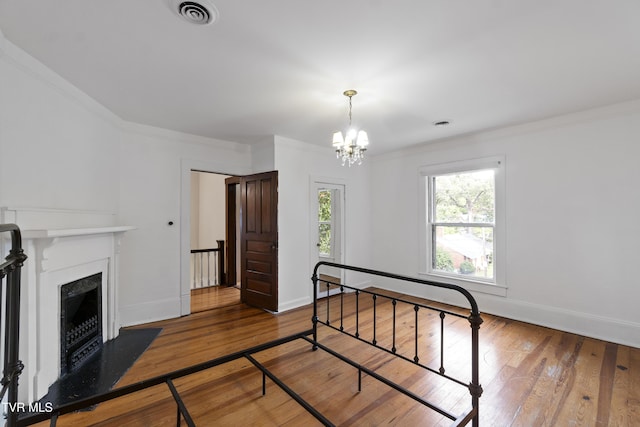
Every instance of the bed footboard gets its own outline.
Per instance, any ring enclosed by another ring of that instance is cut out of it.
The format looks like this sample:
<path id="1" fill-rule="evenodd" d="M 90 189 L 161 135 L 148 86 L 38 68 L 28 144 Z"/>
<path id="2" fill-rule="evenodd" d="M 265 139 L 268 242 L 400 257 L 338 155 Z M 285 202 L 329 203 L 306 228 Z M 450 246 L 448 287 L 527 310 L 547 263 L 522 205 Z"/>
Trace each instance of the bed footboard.
<path id="1" fill-rule="evenodd" d="M 479 331 L 482 320 L 475 298 L 466 290 L 456 285 L 429 281 L 374 270 L 328 262 L 318 262 L 314 269 L 312 279 L 314 285 L 313 328 L 313 345 L 356 367 L 360 376 L 363 372 L 452 420 L 452 425 L 465 425 L 472 421 L 474 426 L 479 426 L 479 399 L 483 391 L 479 381 Z M 470 396 L 470 406 L 461 414 L 455 414 L 439 405 L 433 403 L 320 343 L 318 336 L 318 325 L 327 327 L 365 343 L 468 389 Z M 410 300 L 403 295 L 382 290 L 356 288 L 334 280 L 330 277 L 321 277 L 319 270 L 322 266 L 405 282 L 415 283 L 428 287 L 445 289 L 462 295 L 469 304 L 469 310 L 463 312 L 444 306 L 428 305 L 423 302 Z M 470 329 L 470 353 L 466 360 L 470 367 L 468 381 L 448 373 L 448 362 L 445 357 L 445 318 L 467 319 Z M 427 334 L 424 322 L 439 322 L 439 340 L 432 339 L 434 334 Z M 420 357 L 424 346 L 429 346 L 429 358 L 425 361 Z M 402 334 L 402 328 L 410 330 L 411 342 L 407 343 L 407 334 Z M 372 311 L 372 316 L 368 314 L 366 322 L 362 318 Z M 427 318 L 420 313 L 428 312 Z M 433 347 L 437 341 L 437 352 Z M 366 332 L 362 327 L 366 324 Z"/>

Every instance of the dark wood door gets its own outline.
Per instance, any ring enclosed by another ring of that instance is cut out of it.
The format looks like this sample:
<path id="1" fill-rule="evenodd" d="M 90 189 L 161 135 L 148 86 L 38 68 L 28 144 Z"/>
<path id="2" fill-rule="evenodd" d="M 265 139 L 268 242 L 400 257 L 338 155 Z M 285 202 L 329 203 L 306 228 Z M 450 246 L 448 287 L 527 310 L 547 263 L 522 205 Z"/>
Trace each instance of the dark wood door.
<path id="1" fill-rule="evenodd" d="M 240 177 L 241 205 L 241 256 L 241 299 L 244 303 L 276 312 L 278 308 L 278 244 L 277 221 L 277 171 Z"/>
<path id="2" fill-rule="evenodd" d="M 239 217 L 240 207 L 238 203 L 239 199 L 238 195 L 240 191 L 240 177 L 234 176 L 225 179 L 226 191 L 225 203 L 226 215 L 226 246 L 225 244 L 226 254 L 225 259 L 227 264 L 225 269 L 226 273 L 225 277 L 227 286 L 236 286 L 238 282 L 238 274 L 239 270 L 237 266 L 238 259 L 237 255 L 240 242 L 238 236 L 240 224 Z"/>

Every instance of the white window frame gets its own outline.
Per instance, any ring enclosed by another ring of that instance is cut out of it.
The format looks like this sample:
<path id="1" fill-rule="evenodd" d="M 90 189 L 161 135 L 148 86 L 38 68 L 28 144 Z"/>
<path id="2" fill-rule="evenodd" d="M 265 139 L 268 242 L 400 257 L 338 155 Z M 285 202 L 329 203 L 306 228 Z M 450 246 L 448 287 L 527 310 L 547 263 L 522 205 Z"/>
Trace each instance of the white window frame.
<path id="1" fill-rule="evenodd" d="M 505 160 L 503 156 L 495 156 L 461 161 L 423 166 L 419 168 L 419 202 L 420 210 L 419 215 L 420 257 L 419 274 L 428 280 L 452 283 L 463 287 L 468 290 L 502 296 L 506 296 L 505 265 L 506 258 L 505 243 Z M 430 210 L 431 210 L 430 183 L 432 177 L 441 175 L 470 172 L 488 169 L 493 169 L 495 181 L 495 202 L 494 247 L 493 260 L 494 276 L 492 280 L 477 278 L 472 276 L 466 277 L 441 271 L 434 270 L 431 261 L 433 253 L 431 233 Z"/>

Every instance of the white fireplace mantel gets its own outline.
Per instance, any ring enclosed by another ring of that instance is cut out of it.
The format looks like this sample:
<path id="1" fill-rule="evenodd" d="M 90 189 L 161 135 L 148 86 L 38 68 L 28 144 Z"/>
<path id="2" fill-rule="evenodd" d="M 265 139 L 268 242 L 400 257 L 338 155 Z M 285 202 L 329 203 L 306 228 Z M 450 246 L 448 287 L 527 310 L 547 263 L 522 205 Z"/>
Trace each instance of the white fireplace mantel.
<path id="1" fill-rule="evenodd" d="M 124 232 L 136 229 L 136 227 L 130 226 L 110 226 L 108 227 L 92 227 L 84 228 L 62 229 L 44 229 L 22 230 L 22 238 L 26 240 L 31 239 L 41 239 L 92 235 Z"/>
<path id="2" fill-rule="evenodd" d="M 60 376 L 60 290 L 63 285 L 97 273 L 102 273 L 102 320 L 103 342 L 118 337 L 120 327 L 118 303 L 120 245 L 125 232 L 136 229 L 131 226 L 100 226 L 102 227 L 25 229 L 22 233 L 24 250 L 28 258 L 23 269 L 22 281 L 21 328 L 21 357 L 25 364 L 21 382 L 20 398 L 31 403 L 47 393 L 49 386 Z"/>
<path id="3" fill-rule="evenodd" d="M 69 246 L 69 242 L 76 238 L 83 238 L 85 242 L 82 251 L 96 251 L 96 248 L 91 247 L 91 239 L 107 238 L 112 239 L 112 254 L 107 254 L 108 258 L 113 258 L 112 263 L 120 251 L 121 238 L 124 232 L 136 229 L 132 226 L 106 226 L 102 227 L 67 228 L 37 229 L 25 229 L 21 230 L 24 247 L 36 269 L 36 273 L 42 273 L 49 270 L 63 268 L 73 265 L 77 260 L 64 258 L 81 256 L 68 254 L 59 249 L 59 246 Z M 81 257 L 88 256 L 87 262 L 95 256 L 90 253 Z M 50 249 L 56 245 L 56 250 Z"/>

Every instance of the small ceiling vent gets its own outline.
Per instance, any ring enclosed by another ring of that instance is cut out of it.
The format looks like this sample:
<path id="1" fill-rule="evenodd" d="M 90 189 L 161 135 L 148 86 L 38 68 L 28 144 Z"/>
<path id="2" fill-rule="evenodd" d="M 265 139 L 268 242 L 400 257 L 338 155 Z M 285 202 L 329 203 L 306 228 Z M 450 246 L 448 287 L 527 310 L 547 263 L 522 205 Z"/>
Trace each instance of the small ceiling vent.
<path id="1" fill-rule="evenodd" d="M 214 5 L 208 0 L 189 1 L 179 0 L 171 0 L 170 4 L 173 10 L 181 17 L 188 22 L 198 25 L 204 25 L 212 23 L 218 18 L 218 12 Z"/>

